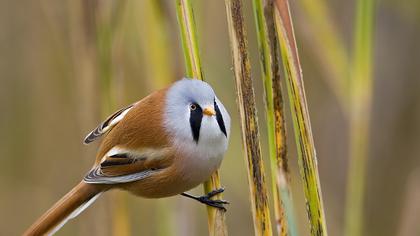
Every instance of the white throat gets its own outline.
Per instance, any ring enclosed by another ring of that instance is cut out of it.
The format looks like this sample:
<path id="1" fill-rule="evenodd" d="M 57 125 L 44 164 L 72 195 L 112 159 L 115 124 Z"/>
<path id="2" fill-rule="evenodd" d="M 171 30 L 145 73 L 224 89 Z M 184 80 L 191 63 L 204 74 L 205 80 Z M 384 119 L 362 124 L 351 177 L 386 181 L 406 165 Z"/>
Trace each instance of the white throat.
<path id="1" fill-rule="evenodd" d="M 209 178 L 211 174 L 219 168 L 228 146 L 228 138 L 221 132 L 216 120 L 214 117 L 203 117 L 199 140 L 197 142 L 192 139 L 187 140 L 175 137 L 173 140 L 173 144 L 176 148 L 176 152 L 180 153 L 185 159 L 184 168 L 186 168 L 187 178 L 188 181 L 192 181 L 192 185 L 196 185 L 205 181 Z"/>
<path id="2" fill-rule="evenodd" d="M 204 116 L 202 120 L 198 142 L 195 141 L 191 138 L 186 140 L 182 138 L 175 137 L 175 143 L 183 147 L 188 154 L 196 156 L 201 159 L 213 158 L 216 157 L 221 156 L 226 152 L 228 144 L 228 139 L 225 134 L 221 132 L 217 122 L 214 116 L 212 117 Z"/>

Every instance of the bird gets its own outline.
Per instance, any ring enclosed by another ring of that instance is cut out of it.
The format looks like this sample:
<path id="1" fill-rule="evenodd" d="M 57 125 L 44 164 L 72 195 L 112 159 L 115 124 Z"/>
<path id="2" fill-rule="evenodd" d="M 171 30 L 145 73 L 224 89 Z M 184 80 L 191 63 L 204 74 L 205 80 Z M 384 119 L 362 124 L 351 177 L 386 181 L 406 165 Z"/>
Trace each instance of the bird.
<path id="1" fill-rule="evenodd" d="M 83 143 L 88 144 L 102 137 L 102 141 L 98 149 L 94 165 L 77 185 L 46 212 L 25 231 L 24 235 L 51 235 L 58 231 L 67 221 L 77 216 L 97 199 L 102 193 L 114 189 L 125 190 L 135 195 L 146 198 L 161 198 L 178 195 L 194 199 L 204 204 L 224 210 L 224 204 L 229 204 L 226 200 L 210 199 L 214 196 L 224 191 L 224 188 L 216 189 L 204 196 L 194 196 L 186 192 L 207 180 L 220 166 L 224 155 L 228 147 L 231 119 L 226 109 L 209 84 L 203 81 L 195 79 L 183 78 L 164 88 L 156 91 L 136 102 L 117 111 L 86 136 Z"/>

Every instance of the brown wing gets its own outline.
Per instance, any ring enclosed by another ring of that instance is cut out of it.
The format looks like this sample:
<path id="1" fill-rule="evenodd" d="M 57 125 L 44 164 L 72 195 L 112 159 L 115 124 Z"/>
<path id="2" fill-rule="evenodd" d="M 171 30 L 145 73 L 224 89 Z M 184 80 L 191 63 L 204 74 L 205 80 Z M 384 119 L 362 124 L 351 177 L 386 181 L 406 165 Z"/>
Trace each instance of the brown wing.
<path id="1" fill-rule="evenodd" d="M 169 166 L 171 160 L 167 158 L 169 155 L 167 149 L 152 151 L 148 150 L 144 152 L 133 152 L 121 149 L 116 153 L 109 156 L 105 156 L 100 164 L 95 166 L 85 177 L 84 180 L 86 183 L 99 184 L 111 184 L 126 183 L 135 181 L 146 178 L 151 175 L 160 171 Z"/>
<path id="2" fill-rule="evenodd" d="M 94 168 L 89 172 L 85 178 L 85 182 L 94 183 L 105 183 L 109 184 L 130 182 L 145 178 L 157 171 L 170 165 L 172 155 L 168 155 L 169 146 L 168 135 L 164 128 L 163 114 L 165 111 L 165 94 L 166 89 L 156 92 L 136 103 L 114 127 L 108 132 L 103 141 L 98 152 Z"/>
<path id="3" fill-rule="evenodd" d="M 109 150 L 115 147 L 125 148 L 131 150 L 137 150 L 151 148 L 157 149 L 167 147 L 168 145 L 168 135 L 164 128 L 164 121 L 163 115 L 165 111 L 166 88 L 155 92 L 139 101 L 125 114 L 124 118 L 111 129 L 104 138 L 97 155 L 96 162 L 98 164 Z"/>
<path id="4" fill-rule="evenodd" d="M 84 140 L 84 144 L 88 144 L 94 141 L 108 131 L 119 122 L 121 121 L 128 112 L 135 104 L 132 104 L 119 110 L 110 116 L 97 127 L 86 136 Z"/>

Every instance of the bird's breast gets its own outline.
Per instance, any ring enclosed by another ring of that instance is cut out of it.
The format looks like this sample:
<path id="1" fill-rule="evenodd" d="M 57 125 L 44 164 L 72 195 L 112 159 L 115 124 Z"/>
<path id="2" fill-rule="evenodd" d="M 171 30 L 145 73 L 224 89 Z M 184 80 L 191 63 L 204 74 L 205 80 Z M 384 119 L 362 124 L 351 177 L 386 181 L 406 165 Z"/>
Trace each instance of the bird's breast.
<path id="1" fill-rule="evenodd" d="M 224 153 L 227 147 L 227 141 L 221 139 L 217 139 L 210 142 L 204 143 L 199 141 L 198 143 L 182 142 L 175 144 L 176 148 L 176 152 L 179 159 L 176 163 L 182 171 L 182 175 L 183 180 L 187 183 L 194 183 L 197 185 L 205 181 L 210 177 L 212 173 L 218 169 L 222 161 Z"/>

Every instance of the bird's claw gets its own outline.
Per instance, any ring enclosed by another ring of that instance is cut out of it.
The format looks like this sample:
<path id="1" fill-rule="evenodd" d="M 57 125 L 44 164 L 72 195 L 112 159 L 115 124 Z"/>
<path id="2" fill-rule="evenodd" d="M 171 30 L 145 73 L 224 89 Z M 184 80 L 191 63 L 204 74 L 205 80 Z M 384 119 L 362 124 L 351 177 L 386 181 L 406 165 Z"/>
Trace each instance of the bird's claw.
<path id="1" fill-rule="evenodd" d="M 214 196 L 215 196 L 223 192 L 224 192 L 224 188 L 221 188 L 214 190 L 203 196 L 197 198 L 197 200 L 204 204 L 217 208 L 224 211 L 227 211 L 225 207 L 222 205 L 226 204 L 229 204 L 229 202 L 225 200 L 220 200 L 218 199 L 214 200 L 210 198 Z"/>
<path id="2" fill-rule="evenodd" d="M 213 190 L 205 195 L 206 196 L 209 198 L 213 197 L 214 196 L 224 192 L 225 189 L 223 187 L 218 189 Z"/>
<path id="3" fill-rule="evenodd" d="M 226 211 L 226 209 L 224 206 L 224 204 L 229 204 L 229 202 L 225 200 L 215 199 L 216 200 L 210 199 L 220 193 L 224 192 L 224 188 L 220 188 L 210 192 L 203 196 L 198 197 L 191 195 L 187 193 L 181 193 L 181 195 L 186 197 L 194 199 L 200 202 L 209 206 L 214 207 L 221 210 Z"/>

